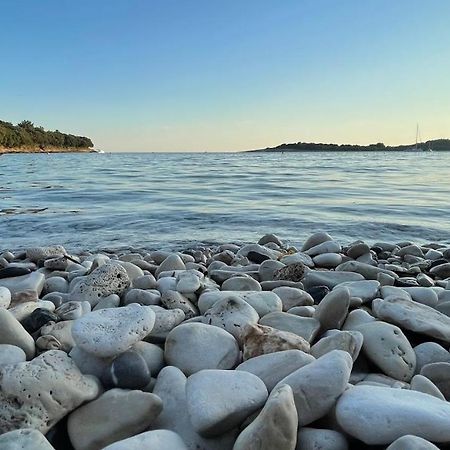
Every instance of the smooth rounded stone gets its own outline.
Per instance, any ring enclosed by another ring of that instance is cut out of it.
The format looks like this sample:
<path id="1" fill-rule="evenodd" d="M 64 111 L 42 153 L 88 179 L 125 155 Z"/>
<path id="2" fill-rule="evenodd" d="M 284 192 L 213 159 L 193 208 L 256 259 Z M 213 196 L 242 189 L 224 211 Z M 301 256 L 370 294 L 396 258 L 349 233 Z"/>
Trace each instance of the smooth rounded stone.
<path id="1" fill-rule="evenodd" d="M 119 261 L 113 261 L 113 264 L 119 265 L 124 268 L 128 276 L 130 283 L 131 284 L 134 279 L 143 276 L 144 274 L 143 270 L 138 266 L 130 262 L 117 260 Z"/>
<path id="2" fill-rule="evenodd" d="M 341 251 L 341 246 L 336 241 L 330 240 L 321 243 L 312 247 L 305 251 L 306 254 L 312 257 L 323 254 L 338 253 Z M 314 257 L 313 259 L 314 262 Z"/>
<path id="3" fill-rule="evenodd" d="M 0 368 L 0 433 L 22 428 L 34 428 L 45 433 L 67 414 L 76 408 L 82 403 L 96 398 L 99 393 L 99 385 L 96 379 L 82 375 L 73 361 L 63 352 L 56 350 L 51 350 L 40 355 L 29 362 L 25 362 Z"/>
<path id="4" fill-rule="evenodd" d="M 347 318 L 342 328 L 343 331 L 358 331 L 358 327 L 364 324 L 374 322 L 376 321 L 376 318 L 371 315 L 366 311 L 362 309 L 357 309 L 352 311 L 348 314 Z"/>
<path id="5" fill-rule="evenodd" d="M 126 305 L 133 303 L 137 303 L 143 305 L 157 305 L 161 303 L 161 297 L 159 292 L 150 291 L 146 290 L 138 289 L 133 288 L 126 292 L 123 300 L 123 304 Z"/>
<path id="6" fill-rule="evenodd" d="M 178 434 L 172 431 L 162 429 L 158 430 L 148 431 L 116 442 L 103 448 L 102 450 L 139 450 L 146 449 L 169 450 L 188 450 L 184 442 Z"/>
<path id="7" fill-rule="evenodd" d="M 413 435 L 405 435 L 395 440 L 392 444 L 388 446 L 386 450 L 440 450 L 434 444 L 420 437 Z"/>
<path id="8" fill-rule="evenodd" d="M 295 349 L 309 352 L 309 342 L 296 334 L 274 328 L 273 327 L 256 324 L 257 325 L 248 325 L 245 327 L 242 346 L 243 350 L 243 356 L 244 360 L 265 354 L 276 352 L 284 350 Z"/>
<path id="9" fill-rule="evenodd" d="M 446 261 L 446 263 L 438 265 L 435 266 L 430 269 L 430 273 L 442 279 L 449 278 L 450 276 L 450 263 Z"/>
<path id="10" fill-rule="evenodd" d="M 146 363 L 151 375 L 155 377 L 165 365 L 164 356 L 164 350 L 157 345 L 144 341 L 140 341 L 132 345 L 130 349 L 141 355 Z"/>
<path id="11" fill-rule="evenodd" d="M 446 316 L 450 316 L 450 301 L 445 302 L 441 303 L 440 303 L 434 308 L 438 311 L 446 315 Z"/>
<path id="12" fill-rule="evenodd" d="M 114 294 L 121 295 L 130 284 L 130 279 L 125 268 L 118 264 L 108 263 L 97 268 L 87 276 L 80 278 L 71 289 L 69 294 L 71 300 L 75 300 L 79 301 L 84 300 L 89 302 L 93 307 L 97 304 L 101 297 L 105 297 Z"/>
<path id="13" fill-rule="evenodd" d="M 120 298 L 117 294 L 111 294 L 111 295 L 104 297 L 101 298 L 95 307 L 92 308 L 92 311 L 96 311 L 101 309 L 114 308 L 118 307 L 120 303 L 121 299 Z M 84 304 L 89 302 L 81 302 L 84 303 Z"/>
<path id="14" fill-rule="evenodd" d="M 314 267 L 314 263 L 312 257 L 307 254 L 302 252 L 298 252 L 296 253 L 290 254 L 283 256 L 280 260 L 280 262 L 286 265 L 289 265 L 297 263 L 302 263 L 306 266 L 312 268 Z"/>
<path id="15" fill-rule="evenodd" d="M 372 309 L 378 318 L 394 323 L 404 329 L 427 335 L 444 341 L 450 344 L 450 317 L 449 317 L 430 307 L 413 301 L 399 298 L 388 298 L 375 304 L 375 300 L 372 305 Z"/>
<path id="16" fill-rule="evenodd" d="M 306 290 L 310 293 L 310 289 L 319 286 L 325 286 L 330 289 L 345 282 L 359 281 L 364 280 L 364 277 L 358 273 L 350 272 L 322 271 L 309 271 L 305 276 L 302 281 Z"/>
<path id="17" fill-rule="evenodd" d="M 411 379 L 410 385 L 410 389 L 413 390 L 434 396 L 435 397 L 445 401 L 445 397 L 436 385 L 428 378 L 422 375 L 418 374 Z"/>
<path id="18" fill-rule="evenodd" d="M 61 277 L 55 276 L 46 279 L 44 284 L 43 291 L 43 292 L 47 293 L 56 292 L 67 293 L 69 289 L 69 284 L 67 280 Z"/>
<path id="19" fill-rule="evenodd" d="M 297 282 L 301 281 L 304 277 L 306 272 L 307 267 L 302 263 L 295 263 L 278 269 L 273 275 L 273 280 L 287 280 Z"/>
<path id="20" fill-rule="evenodd" d="M 4 308 L 6 309 L 10 306 L 11 300 L 11 293 L 8 288 L 1 286 L 0 287 L 0 308 Z"/>
<path id="21" fill-rule="evenodd" d="M 35 342 L 31 336 L 14 316 L 11 312 L 5 309 L 0 309 L 0 344 L 7 344 L 14 345 L 22 349 L 25 353 L 28 359 L 33 358 L 35 354 Z"/>
<path id="22" fill-rule="evenodd" d="M 151 274 L 147 274 L 136 278 L 132 281 L 132 287 L 138 289 L 156 289 L 157 285 L 157 283 L 155 277 Z"/>
<path id="23" fill-rule="evenodd" d="M 44 350 L 55 349 L 62 350 L 68 353 L 75 345 L 71 332 L 74 321 L 63 321 L 61 322 L 49 322 L 40 328 L 41 337 L 37 339 L 36 344 L 39 349 Z M 52 337 L 57 340 L 60 346 L 54 347 L 50 342 L 50 346 L 45 345 L 42 341 L 44 337 L 45 338 L 51 341 Z"/>
<path id="24" fill-rule="evenodd" d="M 48 301 L 53 303 L 55 307 L 56 308 L 57 308 L 62 305 L 63 301 L 63 299 L 67 297 L 67 294 L 63 293 L 48 293 L 50 294 L 46 294 L 42 299 L 44 301 Z"/>
<path id="25" fill-rule="evenodd" d="M 168 255 L 161 264 L 160 264 L 155 273 L 155 275 L 157 278 L 159 274 L 164 271 L 185 270 L 186 268 L 185 264 L 181 258 L 178 254 L 173 253 L 173 254 Z"/>
<path id="26" fill-rule="evenodd" d="M 14 430 L 0 435 L 0 448 L 3 450 L 55 450 L 54 448 L 40 431 L 30 428 L 22 428 L 24 429 Z"/>
<path id="27" fill-rule="evenodd" d="M 434 282 L 432 278 L 425 274 L 421 273 L 416 278 L 419 284 L 420 285 L 424 287 L 430 287 L 434 286 Z"/>
<path id="28" fill-rule="evenodd" d="M 257 244 L 248 244 L 240 248 L 236 255 L 237 256 L 245 257 L 249 255 L 250 252 L 255 253 L 270 259 L 277 259 L 281 253 L 278 251 L 269 249 L 268 247 Z"/>
<path id="29" fill-rule="evenodd" d="M 79 408 L 68 416 L 67 428 L 71 443 L 76 450 L 99 450 L 112 443 L 132 436 L 145 430 L 155 419 L 161 411 L 163 407 L 161 399 L 153 394 L 135 390 L 126 390 L 115 388 L 104 393 L 97 399 Z"/>
<path id="30" fill-rule="evenodd" d="M 7 265 L 9 266 L 1 269 L 0 270 L 0 279 L 7 278 L 17 277 L 20 276 L 30 274 L 32 270 L 30 268 L 13 266 L 11 265 Z"/>
<path id="31" fill-rule="evenodd" d="M 237 296 L 230 296 L 230 297 L 217 301 L 212 307 L 205 312 L 202 320 L 204 323 L 222 328 L 234 336 L 240 345 L 242 344 L 245 332 L 244 330 L 247 325 L 252 325 L 257 323 L 259 319 L 259 316 L 255 309 L 246 302 Z"/>
<path id="32" fill-rule="evenodd" d="M 72 301 L 68 302 L 63 304 L 55 310 L 55 312 L 61 320 L 74 320 L 80 318 L 84 314 L 82 302 Z"/>
<path id="33" fill-rule="evenodd" d="M 322 285 L 324 286 L 315 286 L 307 288 L 305 288 L 307 293 L 310 294 L 316 304 L 320 303 L 325 296 L 330 292 L 330 288 L 327 288 L 329 287 Z"/>
<path id="34" fill-rule="evenodd" d="M 315 312 L 315 310 L 314 306 L 297 306 L 285 311 L 288 313 L 296 315 L 303 317 L 313 317 Z"/>
<path id="35" fill-rule="evenodd" d="M 368 382 L 379 385 L 386 386 L 393 388 L 409 389 L 410 385 L 406 382 L 400 381 L 396 379 L 386 375 L 379 373 L 369 373 L 364 377 L 364 382 Z"/>
<path id="36" fill-rule="evenodd" d="M 148 307 L 151 308 L 155 314 L 155 322 L 151 332 L 147 335 L 145 339 L 158 342 L 165 340 L 168 334 L 172 329 L 185 320 L 185 313 L 181 309 L 177 309 L 167 310 L 159 306 L 152 306 L 152 305 Z"/>
<path id="37" fill-rule="evenodd" d="M 380 283 L 375 280 L 361 280 L 363 281 L 346 282 L 342 283 L 334 288 L 337 289 L 343 287 L 347 288 L 351 297 L 357 297 L 361 298 L 364 303 L 369 302 L 376 298 L 379 294 Z"/>
<path id="38" fill-rule="evenodd" d="M 22 320 L 22 326 L 31 334 L 37 331 L 46 324 L 51 321 L 55 322 L 59 320 L 59 317 L 55 314 L 47 309 L 37 308 L 28 316 Z"/>
<path id="39" fill-rule="evenodd" d="M 167 429 L 175 432 L 180 435 L 188 448 L 192 450 L 231 450 L 236 439 L 237 431 L 233 430 L 214 438 L 205 438 L 199 435 L 194 429 L 188 415 L 186 393 L 186 384 L 187 380 L 185 376 L 178 368 L 172 366 L 168 366 L 163 368 L 159 374 L 152 392 L 161 398 L 164 406 L 163 410 L 151 426 L 152 429 Z"/>
<path id="40" fill-rule="evenodd" d="M 301 282 L 297 282 L 286 280 L 274 280 L 272 281 L 264 281 L 260 282 L 261 287 L 263 291 L 271 291 L 279 287 L 285 287 L 283 286 L 295 288 L 303 290 L 304 288 L 303 284 Z"/>
<path id="41" fill-rule="evenodd" d="M 274 275 L 277 271 L 285 266 L 282 262 L 276 260 L 272 260 L 270 259 L 261 263 L 260 267 L 259 268 L 258 273 L 260 281 L 271 281 L 274 279 Z"/>
<path id="42" fill-rule="evenodd" d="M 43 289 L 45 281 L 45 276 L 41 273 L 36 271 L 25 275 L 6 278 L 0 278 L 0 287 L 4 287 L 8 288 L 12 296 L 19 293 L 23 291 L 30 291 L 35 292 L 38 297 Z"/>
<path id="43" fill-rule="evenodd" d="M 450 398 L 450 363 L 442 362 L 437 362 L 435 363 L 428 364 L 422 367 L 420 374 L 427 378 L 435 385 L 448 401 Z"/>
<path id="44" fill-rule="evenodd" d="M 300 350 L 292 349 L 290 350 L 284 350 L 253 357 L 245 361 L 235 368 L 240 370 L 252 373 L 262 380 L 270 393 L 277 383 L 291 373 L 308 364 L 314 361 L 314 357 Z"/>
<path id="45" fill-rule="evenodd" d="M 211 370 L 203 370 L 190 376 L 187 381 L 186 388 L 186 393 L 188 413 L 194 429 L 203 436 L 217 436 L 238 426 L 248 417 L 264 405 L 268 396 L 267 390 L 264 383 L 256 376 L 250 373 L 243 371 Z"/>
<path id="46" fill-rule="evenodd" d="M 271 312 L 282 311 L 282 302 L 276 293 L 272 292 L 248 291 L 234 292 L 236 291 L 209 291 L 201 294 L 198 301 L 198 307 L 202 315 L 218 301 L 230 298 L 238 297 L 243 300 L 255 309 L 259 316 L 262 317 Z"/>
<path id="47" fill-rule="evenodd" d="M 310 236 L 305 242 L 302 247 L 303 252 L 308 250 L 327 241 L 331 241 L 333 240 L 331 236 L 328 233 L 324 232 L 317 232 Z"/>
<path id="48" fill-rule="evenodd" d="M 362 242 L 359 242 L 352 245 L 347 249 L 346 253 L 350 258 L 355 259 L 366 254 L 370 253 L 370 248 L 366 243 Z"/>
<path id="49" fill-rule="evenodd" d="M 319 322 L 322 330 L 337 329 L 341 328 L 347 316 L 350 304 L 350 294 L 348 288 L 339 288 L 333 290 L 324 297 L 315 310 L 314 318 Z"/>
<path id="50" fill-rule="evenodd" d="M 315 318 L 303 317 L 288 313 L 282 312 L 274 312 L 266 315 L 260 319 L 259 323 L 262 325 L 268 326 L 279 330 L 295 334 L 309 342 L 313 341 L 317 335 L 320 329 L 320 322 Z"/>
<path id="51" fill-rule="evenodd" d="M 38 301 L 27 301 L 23 303 L 20 303 L 13 307 L 8 310 L 15 318 L 21 322 L 31 315 L 33 311 L 39 308 L 47 310 L 52 312 L 55 310 L 55 306 L 53 302 L 45 300 L 40 300 Z"/>
<path id="52" fill-rule="evenodd" d="M 297 438 L 297 430 L 298 426 L 297 413 L 294 401 L 292 389 L 290 386 L 285 384 L 273 389 L 260 413 L 241 433 L 236 440 L 233 450 L 270 450 L 274 449 L 295 450 Z"/>
<path id="53" fill-rule="evenodd" d="M 351 356 L 353 361 L 356 361 L 357 357 L 358 357 L 363 344 L 363 335 L 357 331 L 346 331 L 330 330 L 319 340 L 312 346 L 310 352 L 313 357 L 318 358 L 334 350 L 342 350 L 348 352 Z"/>
<path id="54" fill-rule="evenodd" d="M 233 270 L 227 270 L 223 269 L 217 270 L 212 270 L 209 274 L 210 279 L 219 284 L 219 285 L 223 283 L 227 280 L 231 278 L 238 277 L 257 277 L 259 273 L 255 272 L 244 272 L 241 270 L 236 270 L 234 267 Z"/>
<path id="55" fill-rule="evenodd" d="M 170 291 L 176 291 L 177 282 L 176 277 L 164 277 L 157 280 L 157 289 L 161 294 L 162 296 L 165 292 Z"/>
<path id="56" fill-rule="evenodd" d="M 0 367 L 8 365 L 12 365 L 26 361 L 26 355 L 24 351 L 19 347 L 15 345 L 5 344 L 0 344 Z"/>
<path id="57" fill-rule="evenodd" d="M 112 386 L 125 389 L 143 389 L 150 381 L 151 376 L 146 362 L 142 356 L 139 353 L 132 350 L 128 350 L 114 359 L 110 367 L 103 373 L 102 380 L 106 386 Z"/>
<path id="58" fill-rule="evenodd" d="M 279 247 L 283 247 L 283 244 L 281 240 L 277 235 L 270 233 L 268 234 L 266 234 L 259 239 L 258 244 L 263 246 L 264 245 L 270 243 L 274 243 L 278 245 Z"/>
<path id="59" fill-rule="evenodd" d="M 372 265 L 356 261 L 349 261 L 343 263 L 336 267 L 336 271 L 353 272 L 361 274 L 366 280 L 377 280 L 378 273 L 384 273 L 389 275 L 397 279 L 399 276 L 392 271 L 373 266 Z"/>
<path id="60" fill-rule="evenodd" d="M 363 350 L 368 358 L 373 362 L 387 375 L 402 381 L 409 381 L 414 374 L 416 366 L 416 357 L 413 348 L 400 328 L 389 323 L 378 321 L 361 325 L 358 329 L 362 334 L 364 338 L 363 345 Z"/>
<path id="61" fill-rule="evenodd" d="M 72 334 L 75 342 L 79 347 L 87 352 L 100 357 L 108 357 L 115 356 L 125 351 L 134 343 L 141 340 L 149 334 L 155 323 L 155 314 L 150 306 L 141 306 L 134 304 L 124 307 L 95 311 L 85 315 L 75 321 L 72 327 Z"/>
<path id="62" fill-rule="evenodd" d="M 338 265 L 342 263 L 342 257 L 340 254 L 336 253 L 323 253 L 313 257 L 313 261 L 315 265 L 316 266 L 324 268 L 334 268 L 338 266 Z"/>
<path id="63" fill-rule="evenodd" d="M 401 436 L 412 434 L 434 442 L 450 442 L 450 404 L 427 394 L 411 390 L 372 386 L 357 386 L 345 391 L 337 403 L 336 410 L 337 421 L 345 432 L 365 443 L 371 445 L 384 445 L 392 443 Z"/>
<path id="64" fill-rule="evenodd" d="M 347 439 L 345 435 L 334 430 L 304 427 L 299 429 L 297 440 L 296 450 L 348 450 L 349 447 Z"/>
<path id="65" fill-rule="evenodd" d="M 379 273 L 377 276 L 377 281 L 379 281 L 381 286 L 392 286 L 394 285 L 396 280 L 395 277 L 385 273 Z"/>
<path id="66" fill-rule="evenodd" d="M 86 352 L 75 345 L 69 353 L 70 358 L 74 361 L 76 365 L 82 374 L 87 375 L 92 375 L 100 379 L 105 371 L 109 368 L 113 358 L 103 358 L 97 357 L 91 354 Z"/>
<path id="67" fill-rule="evenodd" d="M 238 344 L 236 340 L 231 334 L 224 330 L 215 326 L 208 325 L 201 323 L 188 323 L 177 326 L 169 333 L 166 340 L 164 353 L 167 364 L 178 367 L 187 376 L 204 369 L 231 369 L 235 367 L 239 361 L 240 356 L 240 352 Z"/>
<path id="68" fill-rule="evenodd" d="M 177 276 L 177 283 L 176 290 L 182 294 L 191 293 L 196 293 L 202 286 L 201 279 L 197 276 L 195 272 L 189 271 L 185 271 L 187 272 L 181 273 Z"/>
<path id="69" fill-rule="evenodd" d="M 299 369 L 289 375 L 280 381 L 278 385 L 283 384 L 287 384 L 291 386 L 294 394 L 294 398 L 297 410 L 299 426 L 307 425 L 324 416 L 332 409 L 338 399 L 347 387 L 352 367 L 352 357 L 345 351 L 335 350 L 327 354 Z"/>
<path id="70" fill-rule="evenodd" d="M 186 319 L 189 319 L 198 316 L 199 314 L 198 308 L 190 301 L 184 296 L 180 293 L 176 291 L 168 290 L 162 294 L 161 299 L 161 303 L 168 309 L 181 309 L 185 314 Z"/>
<path id="71" fill-rule="evenodd" d="M 402 288 L 394 286 L 382 286 L 380 289 L 381 298 L 386 299 L 390 297 L 401 298 L 408 300 L 412 300 L 411 296 L 407 291 Z"/>
<path id="72" fill-rule="evenodd" d="M 424 255 L 421 248 L 414 244 L 410 244 L 412 245 L 408 245 L 401 248 L 395 252 L 396 255 L 402 257 L 406 255 L 410 255 L 417 256 L 422 258 L 425 256 Z"/>
<path id="73" fill-rule="evenodd" d="M 222 290 L 227 291 L 260 291 L 262 290 L 260 285 L 257 281 L 252 278 L 239 276 L 240 277 L 233 277 L 226 280 L 222 285 Z"/>
<path id="74" fill-rule="evenodd" d="M 438 302 L 438 295 L 431 289 L 424 287 L 404 287 L 403 290 L 410 294 L 411 298 L 415 301 L 419 303 L 427 305 L 431 307 L 435 307 Z"/>
<path id="75" fill-rule="evenodd" d="M 282 308 L 285 312 L 294 307 L 299 306 L 310 306 L 314 304 L 314 301 L 310 294 L 300 289 L 284 286 L 276 288 L 272 291 L 280 298 L 282 302 Z"/>
<path id="76" fill-rule="evenodd" d="M 440 345 L 434 342 L 425 342 L 414 347 L 414 351 L 416 355 L 416 373 L 420 373 L 421 370 L 425 365 L 440 362 L 450 363 L 450 353 Z"/>
<path id="77" fill-rule="evenodd" d="M 64 247 L 60 245 L 53 245 L 51 246 L 34 247 L 26 249 L 26 258 L 34 262 L 38 262 L 40 260 L 44 259 L 53 258 L 66 255 L 67 253 Z"/>
<path id="78" fill-rule="evenodd" d="M 371 253 L 366 253 L 366 254 L 359 256 L 356 260 L 356 261 L 374 266 L 376 266 L 378 265 L 378 261 L 374 259 L 374 255 Z"/>

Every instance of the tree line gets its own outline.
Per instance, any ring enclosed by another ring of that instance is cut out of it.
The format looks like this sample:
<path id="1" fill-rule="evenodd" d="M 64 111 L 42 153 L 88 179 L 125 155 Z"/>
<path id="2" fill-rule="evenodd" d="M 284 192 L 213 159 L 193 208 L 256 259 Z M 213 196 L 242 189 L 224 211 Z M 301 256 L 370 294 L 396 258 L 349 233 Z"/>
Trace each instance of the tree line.
<path id="1" fill-rule="evenodd" d="M 70 134 L 66 134 L 59 131 L 46 131 L 43 127 L 35 126 L 31 121 L 25 120 L 16 125 L 4 121 L 0 121 L 0 147 L 9 148 L 32 147 L 37 147 L 44 149 L 47 147 L 72 148 L 89 148 L 94 146 L 90 138 L 81 136 L 77 136 Z"/>

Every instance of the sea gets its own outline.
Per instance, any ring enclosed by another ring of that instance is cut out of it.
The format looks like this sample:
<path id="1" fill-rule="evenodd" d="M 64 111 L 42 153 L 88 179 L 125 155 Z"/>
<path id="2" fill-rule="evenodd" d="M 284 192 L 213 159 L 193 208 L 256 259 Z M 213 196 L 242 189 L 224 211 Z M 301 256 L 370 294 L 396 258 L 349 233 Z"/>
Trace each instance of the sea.
<path id="1" fill-rule="evenodd" d="M 379 152 L 325 153 L 139 153 L 121 152 L 100 154 L 8 154 L 0 157 L 0 250 L 8 249 L 17 250 L 32 246 L 62 244 L 70 251 L 92 250 L 123 251 L 162 249 L 182 250 L 187 248 L 231 242 L 238 244 L 257 241 L 264 233 L 274 233 L 291 245 L 299 245 L 315 231 L 326 231 L 344 245 L 360 239 L 372 244 L 378 241 L 392 242 L 409 241 L 420 243 L 438 242 L 450 245 L 450 153 Z"/>

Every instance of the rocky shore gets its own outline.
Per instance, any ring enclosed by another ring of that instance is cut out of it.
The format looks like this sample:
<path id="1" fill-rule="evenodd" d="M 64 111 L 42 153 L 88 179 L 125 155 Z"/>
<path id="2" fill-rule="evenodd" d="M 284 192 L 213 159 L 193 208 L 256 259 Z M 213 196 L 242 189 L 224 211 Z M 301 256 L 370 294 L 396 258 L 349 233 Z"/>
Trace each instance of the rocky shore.
<path id="1" fill-rule="evenodd" d="M 263 236 L 258 243 L 240 246 L 229 244 L 174 253 L 163 251 L 121 254 L 68 254 L 62 245 L 32 248 L 20 252 L 4 251 L 0 256 L 0 448 L 34 450 L 132 450 L 136 449 L 191 450 L 314 450 L 379 449 L 402 450 L 450 448 L 450 246 L 437 243 L 416 246 L 413 242 L 367 244 L 361 240 L 344 247 L 325 232 L 313 234 L 300 248 L 290 247 L 273 234 Z"/>

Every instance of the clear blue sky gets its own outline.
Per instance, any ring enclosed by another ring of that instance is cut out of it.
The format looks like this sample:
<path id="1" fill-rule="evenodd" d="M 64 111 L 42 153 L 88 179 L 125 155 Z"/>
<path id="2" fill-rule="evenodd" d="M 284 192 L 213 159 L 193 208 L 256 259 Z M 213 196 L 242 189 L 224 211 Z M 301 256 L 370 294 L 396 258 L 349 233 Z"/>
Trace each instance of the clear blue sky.
<path id="1" fill-rule="evenodd" d="M 299 141 L 366 143 L 381 141 L 392 144 L 414 140 L 416 123 L 420 122 L 423 138 L 450 137 L 450 0 L 191 0 L 2 0 L 0 12 L 0 119 L 15 122 L 27 118 L 47 128 L 88 135 L 100 149 L 117 151 L 241 150 Z"/>

